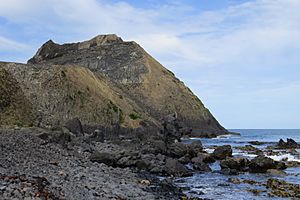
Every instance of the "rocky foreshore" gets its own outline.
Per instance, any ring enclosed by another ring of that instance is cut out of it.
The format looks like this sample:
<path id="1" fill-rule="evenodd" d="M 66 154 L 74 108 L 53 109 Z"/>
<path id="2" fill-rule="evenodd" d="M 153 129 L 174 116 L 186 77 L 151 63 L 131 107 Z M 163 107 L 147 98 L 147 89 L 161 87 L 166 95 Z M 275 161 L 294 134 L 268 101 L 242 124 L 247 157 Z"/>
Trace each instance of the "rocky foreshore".
<path id="1" fill-rule="evenodd" d="M 4 200 L 15 199 L 60 199 L 158 199 L 198 199 L 191 196 L 187 196 L 173 182 L 174 178 L 190 176 L 196 173 L 204 173 L 212 171 L 210 164 L 219 161 L 221 169 L 218 173 L 229 175 L 235 175 L 246 172 L 255 173 L 273 173 L 278 174 L 291 165 L 286 161 L 275 161 L 256 148 L 250 145 L 246 146 L 241 150 L 248 151 L 259 155 L 255 158 L 250 160 L 242 157 L 233 157 L 231 145 L 217 146 L 212 153 L 207 153 L 203 148 L 202 143 L 198 141 L 187 144 L 181 142 L 181 137 L 189 130 L 181 126 L 179 121 L 173 116 L 169 116 L 164 119 L 163 129 L 159 134 L 146 137 L 136 137 L 140 133 L 135 133 L 134 138 L 131 134 L 119 136 L 116 132 L 114 137 L 98 129 L 86 134 L 79 120 L 75 119 L 67 123 L 63 128 L 55 130 L 49 130 L 38 128 L 24 128 L 0 129 L 0 144 L 1 148 L 0 165 L 0 195 Z M 271 179 L 266 183 L 260 183 L 270 190 L 269 196 L 292 197 L 299 197 L 299 186 Z M 252 181 L 232 179 L 228 182 L 241 183 L 254 183 Z M 273 149 L 284 148 L 283 144 L 287 144 L 280 141 Z M 274 189 L 276 184 L 282 185 L 280 191 Z M 295 144 L 291 139 L 287 142 Z M 260 191 L 251 191 L 255 193 Z"/>

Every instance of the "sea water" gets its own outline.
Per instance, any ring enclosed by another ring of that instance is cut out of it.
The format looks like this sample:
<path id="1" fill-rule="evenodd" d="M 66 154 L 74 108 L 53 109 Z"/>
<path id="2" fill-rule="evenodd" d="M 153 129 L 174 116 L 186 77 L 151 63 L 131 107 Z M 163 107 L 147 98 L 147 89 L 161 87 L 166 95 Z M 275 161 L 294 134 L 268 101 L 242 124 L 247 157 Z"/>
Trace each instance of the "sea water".
<path id="1" fill-rule="evenodd" d="M 284 199 L 280 198 L 268 197 L 267 192 L 264 192 L 257 196 L 250 192 L 249 189 L 267 190 L 265 187 L 246 184 L 235 184 L 227 182 L 229 178 L 236 178 L 244 180 L 254 180 L 258 182 L 265 182 L 269 178 L 276 178 L 284 180 L 291 183 L 300 184 L 300 168 L 296 167 L 286 169 L 287 176 L 278 176 L 267 174 L 257 174 L 245 173 L 238 175 L 224 175 L 217 172 L 220 170 L 219 162 L 216 162 L 210 165 L 213 171 L 208 173 L 196 173 L 191 177 L 183 178 L 176 180 L 177 185 L 183 188 L 184 191 L 191 196 L 196 196 L 201 198 L 216 199 L 237 199 L 241 200 L 260 199 Z M 264 142 L 264 145 L 252 145 L 263 150 L 268 146 L 273 146 L 281 139 L 291 138 L 300 144 L 300 129 L 233 129 L 229 131 L 240 133 L 242 135 L 226 135 L 211 139 L 202 139 L 192 138 L 183 142 L 189 143 L 200 139 L 206 151 L 210 153 L 214 150 L 213 146 L 231 145 L 233 149 L 233 156 L 239 156 L 246 157 L 249 159 L 256 157 L 256 155 L 243 152 L 235 147 L 250 145 L 249 142 L 254 141 Z M 274 156 L 269 156 L 275 160 L 280 160 L 284 158 L 288 159 L 290 161 L 296 161 L 300 162 L 299 149 L 298 149 L 296 154 L 284 153 Z M 186 191 L 184 188 L 190 188 Z"/>

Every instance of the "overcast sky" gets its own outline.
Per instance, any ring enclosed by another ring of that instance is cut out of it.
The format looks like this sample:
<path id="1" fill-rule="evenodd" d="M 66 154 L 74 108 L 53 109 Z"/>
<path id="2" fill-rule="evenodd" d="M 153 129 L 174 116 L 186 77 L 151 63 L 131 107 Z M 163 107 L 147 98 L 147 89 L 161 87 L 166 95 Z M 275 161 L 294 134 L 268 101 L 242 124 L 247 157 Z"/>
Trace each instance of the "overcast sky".
<path id="1" fill-rule="evenodd" d="M 192 89 L 225 128 L 300 128 L 300 0 L 166 0 L 109 0 L 0 0 L 0 61 L 9 61 L 26 62 L 44 42 L 50 39 L 60 43 L 86 40 L 100 34 L 115 33 L 125 40 L 135 40 L 166 67 L 174 72 L 186 85 Z"/>

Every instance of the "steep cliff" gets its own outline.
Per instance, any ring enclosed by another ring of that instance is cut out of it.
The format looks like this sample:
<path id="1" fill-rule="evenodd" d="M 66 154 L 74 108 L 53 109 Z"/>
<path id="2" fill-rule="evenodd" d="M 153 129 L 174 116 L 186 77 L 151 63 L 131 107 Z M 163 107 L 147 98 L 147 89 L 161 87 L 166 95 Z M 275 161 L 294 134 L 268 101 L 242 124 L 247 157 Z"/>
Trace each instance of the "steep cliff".
<path id="1" fill-rule="evenodd" d="M 30 104 L 30 119 L 33 125 L 46 126 L 60 125 L 75 117 L 80 118 L 83 123 L 87 124 L 107 126 L 118 124 L 125 127 L 136 128 L 140 126 L 160 126 L 160 120 L 166 115 L 176 112 L 179 119 L 183 121 L 186 126 L 192 127 L 197 136 L 208 133 L 221 134 L 228 133 L 204 106 L 200 100 L 179 80 L 135 42 L 126 42 L 115 35 L 100 35 L 90 40 L 77 43 L 59 45 L 50 40 L 42 45 L 34 57 L 30 59 L 26 65 L 13 63 L 1 63 L 0 69 L 5 70 L 8 76 L 17 81 L 18 89 L 24 96 L 24 105 Z"/>

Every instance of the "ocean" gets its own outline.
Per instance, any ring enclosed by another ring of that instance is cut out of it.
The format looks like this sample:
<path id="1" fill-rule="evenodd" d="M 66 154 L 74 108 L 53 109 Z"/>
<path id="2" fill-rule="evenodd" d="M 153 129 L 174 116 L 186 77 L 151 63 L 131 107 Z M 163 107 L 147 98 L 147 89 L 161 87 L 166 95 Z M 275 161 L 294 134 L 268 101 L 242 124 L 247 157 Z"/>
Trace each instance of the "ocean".
<path id="1" fill-rule="evenodd" d="M 237 199 L 241 200 L 272 199 L 284 199 L 282 198 L 269 197 L 266 191 L 258 195 L 255 195 L 248 191 L 251 189 L 266 190 L 266 187 L 246 184 L 235 184 L 227 182 L 229 178 L 236 178 L 244 180 L 254 180 L 260 182 L 265 182 L 269 178 L 275 178 L 284 180 L 291 183 L 300 184 L 300 167 L 289 168 L 284 171 L 288 174 L 285 176 L 279 176 L 267 174 L 256 174 L 246 173 L 238 175 L 224 175 L 217 172 L 220 170 L 219 162 L 216 162 L 210 165 L 213 171 L 206 173 L 196 173 L 191 177 L 177 179 L 176 184 L 181 187 L 182 187 L 186 194 L 202 198 L 213 199 Z M 284 139 L 291 138 L 300 144 L 300 129 L 233 129 L 229 131 L 241 133 L 240 137 L 236 135 L 219 136 L 218 138 L 208 139 L 202 139 L 192 138 L 184 142 L 189 143 L 196 140 L 201 140 L 206 151 L 210 153 L 214 150 L 212 146 L 231 145 L 233 149 L 233 156 L 239 156 L 251 159 L 255 157 L 256 155 L 241 151 L 237 147 L 248 145 L 250 141 L 255 141 L 266 142 L 262 145 L 252 145 L 265 151 L 267 146 L 275 145 L 280 139 Z M 293 154 L 284 152 L 278 155 L 269 157 L 275 160 L 287 159 L 289 161 L 296 161 L 300 162 L 300 151 L 298 148 Z M 190 188 L 187 190 L 184 188 Z"/>

